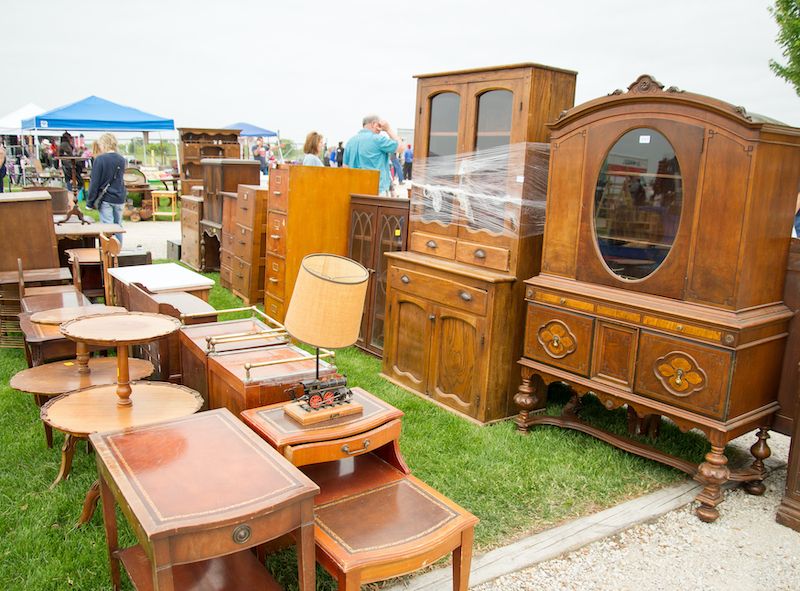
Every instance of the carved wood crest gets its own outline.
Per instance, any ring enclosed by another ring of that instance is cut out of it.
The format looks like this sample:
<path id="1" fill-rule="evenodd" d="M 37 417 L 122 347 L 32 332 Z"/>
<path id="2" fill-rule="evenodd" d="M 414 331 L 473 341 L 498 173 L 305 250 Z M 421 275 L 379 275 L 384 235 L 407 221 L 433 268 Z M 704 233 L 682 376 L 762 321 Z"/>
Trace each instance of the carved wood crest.
<path id="1" fill-rule="evenodd" d="M 673 351 L 655 361 L 654 373 L 664 388 L 673 395 L 680 397 L 686 397 L 704 388 L 707 383 L 706 373 L 690 355 L 686 353 Z"/>
<path id="2" fill-rule="evenodd" d="M 571 332 L 566 324 L 559 320 L 552 320 L 541 326 L 537 332 L 537 339 L 547 354 L 556 359 L 561 359 L 574 352 L 577 347 L 577 343 L 575 335 Z"/>

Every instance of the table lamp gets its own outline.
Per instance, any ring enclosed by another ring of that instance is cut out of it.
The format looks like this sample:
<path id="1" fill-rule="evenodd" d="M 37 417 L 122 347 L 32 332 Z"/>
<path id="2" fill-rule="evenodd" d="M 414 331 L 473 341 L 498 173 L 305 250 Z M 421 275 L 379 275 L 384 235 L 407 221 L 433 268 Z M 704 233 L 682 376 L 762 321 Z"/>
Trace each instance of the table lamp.
<path id="1" fill-rule="evenodd" d="M 343 380 L 330 384 L 331 388 L 326 389 L 319 379 L 319 348 L 334 349 L 350 346 L 357 340 L 361 323 L 369 275 L 367 269 L 351 259 L 331 254 L 311 254 L 303 258 L 284 322 L 285 329 L 295 339 L 316 348 L 316 377 L 313 384 L 303 384 L 307 395 L 314 393 L 320 397 L 317 403 L 327 404 L 334 401 L 334 396 L 345 384 Z"/>

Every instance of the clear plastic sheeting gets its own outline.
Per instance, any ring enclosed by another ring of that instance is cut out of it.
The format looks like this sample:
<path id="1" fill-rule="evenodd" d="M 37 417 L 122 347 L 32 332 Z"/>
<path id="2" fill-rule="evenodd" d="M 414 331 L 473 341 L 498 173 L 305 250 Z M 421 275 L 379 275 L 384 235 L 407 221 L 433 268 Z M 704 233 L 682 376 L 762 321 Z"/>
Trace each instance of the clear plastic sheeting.
<path id="1" fill-rule="evenodd" d="M 519 236 L 542 235 L 544 230 L 550 146 L 546 143 L 518 143 L 473 152 L 420 159 L 414 163 L 414 177 L 411 201 L 411 221 L 425 223 L 435 223 L 443 226 L 460 225 L 476 231 L 481 230 L 494 235 Z"/>

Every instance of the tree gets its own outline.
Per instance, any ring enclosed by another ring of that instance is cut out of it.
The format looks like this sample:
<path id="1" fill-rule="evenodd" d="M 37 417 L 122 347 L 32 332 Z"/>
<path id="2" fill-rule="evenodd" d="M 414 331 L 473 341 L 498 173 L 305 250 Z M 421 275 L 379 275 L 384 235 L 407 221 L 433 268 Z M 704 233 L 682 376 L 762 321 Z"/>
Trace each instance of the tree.
<path id="1" fill-rule="evenodd" d="M 789 82 L 795 87 L 796 92 L 800 97 L 800 0 L 776 0 L 775 5 L 769 9 L 776 21 L 780 30 L 776 40 L 783 49 L 782 55 L 787 61 L 786 65 L 781 64 L 774 60 L 769 61 L 770 68 L 778 77 L 783 78 Z"/>

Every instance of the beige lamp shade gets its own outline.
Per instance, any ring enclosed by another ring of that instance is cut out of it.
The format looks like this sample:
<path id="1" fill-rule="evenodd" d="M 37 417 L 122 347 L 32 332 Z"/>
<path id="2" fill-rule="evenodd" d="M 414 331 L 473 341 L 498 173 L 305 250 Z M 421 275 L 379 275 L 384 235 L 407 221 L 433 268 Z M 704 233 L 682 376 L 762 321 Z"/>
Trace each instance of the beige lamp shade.
<path id="1" fill-rule="evenodd" d="M 327 254 L 310 254 L 303 259 L 283 325 L 293 338 L 313 346 L 332 349 L 346 347 L 355 343 L 358 337 L 368 283 L 368 272 L 362 265 L 348 258 Z"/>

